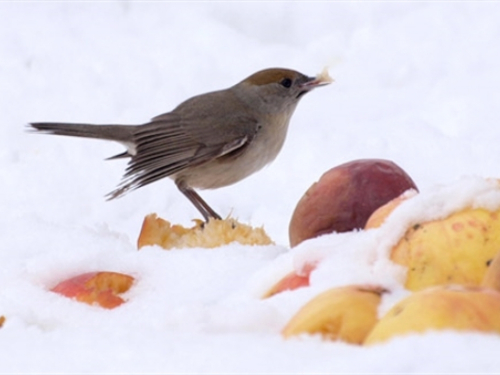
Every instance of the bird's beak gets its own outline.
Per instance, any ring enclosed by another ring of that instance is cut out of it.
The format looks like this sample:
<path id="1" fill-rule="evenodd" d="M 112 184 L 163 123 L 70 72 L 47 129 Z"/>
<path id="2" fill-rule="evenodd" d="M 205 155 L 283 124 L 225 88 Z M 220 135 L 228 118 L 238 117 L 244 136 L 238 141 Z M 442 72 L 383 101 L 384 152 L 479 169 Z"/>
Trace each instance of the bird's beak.
<path id="1" fill-rule="evenodd" d="M 301 88 L 305 89 L 305 91 L 309 91 L 317 87 L 324 86 L 329 84 L 333 82 L 334 80 L 328 73 L 328 71 L 326 67 L 323 71 L 314 77 L 308 77 L 308 78 L 305 82 L 301 84 Z"/>

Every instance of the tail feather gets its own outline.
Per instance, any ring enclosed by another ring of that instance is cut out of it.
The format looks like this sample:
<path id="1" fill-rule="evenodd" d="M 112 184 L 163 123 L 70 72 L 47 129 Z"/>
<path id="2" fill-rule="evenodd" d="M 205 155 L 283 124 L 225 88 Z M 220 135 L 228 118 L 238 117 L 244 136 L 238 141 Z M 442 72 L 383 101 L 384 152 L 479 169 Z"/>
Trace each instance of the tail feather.
<path id="1" fill-rule="evenodd" d="M 29 125 L 33 128 L 43 133 L 70 136 L 82 137 L 100 139 L 117 141 L 123 143 L 134 143 L 133 133 L 137 126 L 117 125 L 98 125 L 69 123 L 59 123 L 41 122 L 39 123 L 30 123 Z"/>
<path id="2" fill-rule="evenodd" d="M 131 156 L 135 155 L 136 151 L 134 146 L 130 146 L 132 147 L 129 147 L 129 151 L 124 152 L 107 158 L 104 160 L 114 160 L 131 157 Z"/>

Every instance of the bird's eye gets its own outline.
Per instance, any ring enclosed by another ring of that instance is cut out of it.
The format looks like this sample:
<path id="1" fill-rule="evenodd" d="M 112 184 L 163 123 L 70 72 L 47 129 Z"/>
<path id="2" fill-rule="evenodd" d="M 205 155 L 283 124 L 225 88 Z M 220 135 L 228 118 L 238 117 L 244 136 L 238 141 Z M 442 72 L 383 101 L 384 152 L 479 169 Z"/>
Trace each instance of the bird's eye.
<path id="1" fill-rule="evenodd" d="M 285 78 L 279 83 L 283 86 L 287 88 L 290 88 L 292 84 L 292 80 L 288 78 Z"/>

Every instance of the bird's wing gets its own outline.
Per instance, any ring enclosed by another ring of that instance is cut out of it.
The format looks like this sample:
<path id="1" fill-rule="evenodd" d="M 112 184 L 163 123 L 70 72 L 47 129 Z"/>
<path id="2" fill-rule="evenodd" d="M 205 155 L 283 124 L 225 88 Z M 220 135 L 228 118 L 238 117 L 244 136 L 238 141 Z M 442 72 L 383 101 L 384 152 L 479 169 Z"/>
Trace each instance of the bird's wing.
<path id="1" fill-rule="evenodd" d="M 258 121 L 254 112 L 250 111 L 248 106 L 242 103 L 240 99 L 231 91 L 227 90 L 222 90 L 193 97 L 180 104 L 174 111 L 158 116 L 152 119 L 152 123 L 164 122 L 169 123 L 179 121 L 179 127 L 184 134 L 188 134 L 192 140 L 208 146 L 223 145 L 229 144 L 236 140 L 255 133 L 257 129 Z"/>
<path id="2" fill-rule="evenodd" d="M 233 111 L 223 111 L 219 108 L 215 110 L 201 112 L 197 111 L 175 111 L 156 117 L 149 123 L 139 127 L 134 135 L 134 139 L 136 154 L 132 156 L 122 181 L 116 190 L 109 194 L 110 199 L 120 196 L 128 192 L 193 166 L 199 165 L 224 155 L 244 149 L 245 145 L 249 143 L 257 131 L 257 120 L 251 116 L 243 114 L 235 115 Z"/>

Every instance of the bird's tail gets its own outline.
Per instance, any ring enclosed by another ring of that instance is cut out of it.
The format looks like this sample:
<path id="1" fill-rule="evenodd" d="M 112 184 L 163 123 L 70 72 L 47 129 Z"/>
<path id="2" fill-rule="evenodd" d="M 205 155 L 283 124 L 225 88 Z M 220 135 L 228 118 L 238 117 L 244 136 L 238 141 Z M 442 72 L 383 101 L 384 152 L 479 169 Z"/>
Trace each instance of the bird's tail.
<path id="1" fill-rule="evenodd" d="M 123 144 L 128 149 L 124 153 L 113 156 L 107 159 L 116 159 L 135 155 L 136 151 L 136 145 L 134 139 L 134 132 L 138 126 L 130 125 L 99 125 L 72 123 L 52 123 L 44 122 L 42 123 L 30 123 L 29 125 L 34 129 L 42 133 L 69 136 L 81 137 L 116 141 Z"/>
<path id="2" fill-rule="evenodd" d="M 73 123 L 63 123 L 41 122 L 39 123 L 30 123 L 29 125 L 33 128 L 43 133 L 50 134 L 81 137 L 92 138 L 107 140 L 111 140 L 123 143 L 129 143 L 133 142 L 133 134 L 136 126 L 120 125 L 97 125 Z"/>

